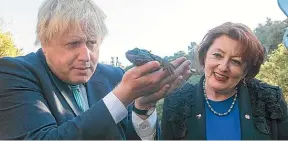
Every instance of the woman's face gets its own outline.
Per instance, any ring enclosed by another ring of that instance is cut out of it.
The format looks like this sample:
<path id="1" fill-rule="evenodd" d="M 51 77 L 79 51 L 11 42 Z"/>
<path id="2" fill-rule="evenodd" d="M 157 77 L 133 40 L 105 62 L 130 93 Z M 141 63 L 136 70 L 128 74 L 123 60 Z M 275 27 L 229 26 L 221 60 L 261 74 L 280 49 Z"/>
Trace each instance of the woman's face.
<path id="1" fill-rule="evenodd" d="M 234 40 L 226 35 L 223 35 L 215 39 L 213 43 L 208 50 L 205 57 L 205 67 L 204 67 L 206 83 L 206 88 L 212 89 L 217 92 L 221 92 L 225 93 L 233 91 L 235 87 L 239 82 L 246 75 L 245 70 L 246 64 L 241 58 L 239 53 L 238 55 L 239 49 L 241 47 L 238 41 Z"/>

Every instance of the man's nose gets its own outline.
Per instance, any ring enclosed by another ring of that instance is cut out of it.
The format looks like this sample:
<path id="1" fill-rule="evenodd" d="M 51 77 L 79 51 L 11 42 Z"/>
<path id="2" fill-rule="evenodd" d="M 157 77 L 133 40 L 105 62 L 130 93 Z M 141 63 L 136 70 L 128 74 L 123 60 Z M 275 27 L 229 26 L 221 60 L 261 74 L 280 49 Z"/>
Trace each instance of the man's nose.
<path id="1" fill-rule="evenodd" d="M 89 62 L 90 61 L 90 57 L 89 52 L 90 52 L 86 44 L 82 44 L 80 48 L 79 47 L 79 52 L 78 59 L 81 61 Z"/>

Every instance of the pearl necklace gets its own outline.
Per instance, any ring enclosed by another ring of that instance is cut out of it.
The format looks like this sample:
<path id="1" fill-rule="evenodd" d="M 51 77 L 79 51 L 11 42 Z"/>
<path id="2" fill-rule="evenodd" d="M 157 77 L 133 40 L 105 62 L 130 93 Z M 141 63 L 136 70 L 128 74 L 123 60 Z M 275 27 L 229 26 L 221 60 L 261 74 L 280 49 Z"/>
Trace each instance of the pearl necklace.
<path id="1" fill-rule="evenodd" d="M 205 78 L 203 81 L 203 89 L 206 102 L 210 110 L 215 114 L 219 116 L 225 116 L 229 114 L 232 110 L 236 101 L 237 97 L 237 87 L 236 89 L 235 96 L 234 94 L 234 99 L 232 103 L 227 112 L 223 113 L 219 113 L 214 110 L 210 104 L 208 100 L 205 88 Z"/>

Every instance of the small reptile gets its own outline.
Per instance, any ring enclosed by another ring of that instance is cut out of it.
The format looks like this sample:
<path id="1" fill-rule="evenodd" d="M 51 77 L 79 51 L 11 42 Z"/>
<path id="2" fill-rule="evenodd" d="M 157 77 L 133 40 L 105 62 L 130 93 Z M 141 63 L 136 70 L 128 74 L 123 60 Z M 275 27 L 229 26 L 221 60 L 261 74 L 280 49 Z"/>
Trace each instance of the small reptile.
<path id="1" fill-rule="evenodd" d="M 140 66 L 144 64 L 149 62 L 150 61 L 158 61 L 161 65 L 162 66 L 164 71 L 168 71 L 170 75 L 174 74 L 174 71 L 176 67 L 172 64 L 166 59 L 164 59 L 154 54 L 153 55 L 150 51 L 143 49 L 135 48 L 131 50 L 128 50 L 125 55 L 127 56 L 126 57 L 130 62 L 136 66 Z"/>

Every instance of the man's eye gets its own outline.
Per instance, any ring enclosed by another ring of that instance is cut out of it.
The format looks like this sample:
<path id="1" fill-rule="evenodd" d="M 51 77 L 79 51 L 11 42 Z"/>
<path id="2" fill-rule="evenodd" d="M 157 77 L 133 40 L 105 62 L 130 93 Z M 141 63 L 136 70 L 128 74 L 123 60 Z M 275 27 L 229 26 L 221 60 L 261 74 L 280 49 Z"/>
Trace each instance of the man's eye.
<path id="1" fill-rule="evenodd" d="M 72 41 L 74 42 L 69 42 L 67 45 L 74 47 L 79 45 L 81 42 L 79 41 Z"/>
<path id="2" fill-rule="evenodd" d="M 87 41 L 88 46 L 89 45 L 93 45 L 98 43 L 95 41 Z"/>

